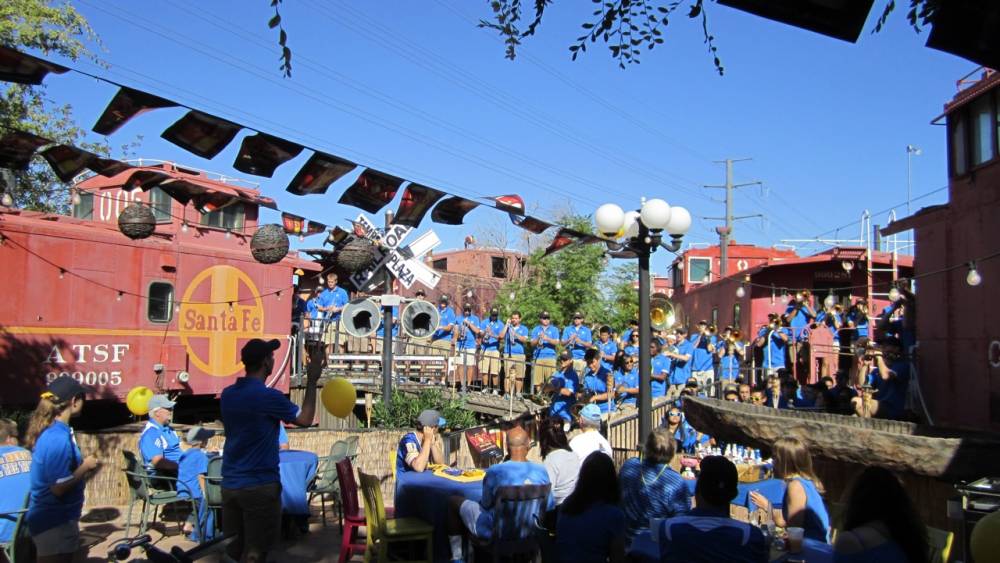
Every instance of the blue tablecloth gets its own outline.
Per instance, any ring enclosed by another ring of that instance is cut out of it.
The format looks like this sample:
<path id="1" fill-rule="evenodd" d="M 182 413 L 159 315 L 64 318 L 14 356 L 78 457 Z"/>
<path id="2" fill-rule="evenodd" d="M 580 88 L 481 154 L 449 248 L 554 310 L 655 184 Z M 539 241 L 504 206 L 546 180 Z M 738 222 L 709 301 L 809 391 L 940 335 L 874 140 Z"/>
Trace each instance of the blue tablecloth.
<path id="1" fill-rule="evenodd" d="M 771 550 L 770 561 L 774 563 L 785 562 L 789 557 L 803 559 L 809 563 L 832 563 L 833 557 L 833 546 L 813 539 L 804 538 L 802 552 L 798 554 L 790 554 L 784 551 Z M 649 532 L 645 531 L 638 534 L 634 539 L 629 549 L 628 554 L 632 559 L 645 563 L 660 562 L 660 552 L 659 545 L 653 541 Z"/>
<path id="2" fill-rule="evenodd" d="M 783 480 L 777 479 L 769 479 L 753 483 L 742 483 L 738 484 L 738 494 L 730 503 L 747 507 L 751 509 L 755 508 L 749 500 L 749 491 L 756 491 L 770 500 L 773 506 L 780 508 L 782 506 L 785 487 Z M 694 495 L 696 486 L 696 480 L 684 480 L 692 496 Z"/>
<path id="3" fill-rule="evenodd" d="M 309 516 L 309 509 L 306 492 L 309 484 L 315 476 L 318 463 L 318 457 L 314 452 L 293 450 L 282 450 L 279 454 L 279 463 L 280 479 L 282 487 L 282 505 L 284 513 L 292 515 Z"/>
<path id="4" fill-rule="evenodd" d="M 449 500 L 451 496 L 461 496 L 469 500 L 478 502 L 482 495 L 482 481 L 469 482 L 463 483 L 437 476 L 430 472 L 416 472 L 410 471 L 398 473 L 395 497 L 395 517 L 419 517 L 434 526 L 434 545 L 433 552 L 435 561 L 450 561 L 450 548 L 447 535 Z"/>

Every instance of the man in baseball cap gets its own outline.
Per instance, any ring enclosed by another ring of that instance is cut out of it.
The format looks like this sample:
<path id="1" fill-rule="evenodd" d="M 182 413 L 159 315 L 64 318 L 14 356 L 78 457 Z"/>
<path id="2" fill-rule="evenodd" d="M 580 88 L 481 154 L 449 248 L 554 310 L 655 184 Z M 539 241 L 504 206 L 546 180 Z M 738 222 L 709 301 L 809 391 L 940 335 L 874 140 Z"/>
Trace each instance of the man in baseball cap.
<path id="1" fill-rule="evenodd" d="M 176 432 L 171 426 L 173 411 L 176 403 L 163 394 L 157 394 L 150 399 L 148 405 L 148 420 L 139 438 L 138 445 L 145 466 L 151 474 L 159 476 L 176 476 L 179 462 L 181 456 L 180 439 Z"/>
<path id="2" fill-rule="evenodd" d="M 559 343 L 560 335 L 559 329 L 551 323 L 549 311 L 542 311 L 539 316 L 539 324 L 532 329 L 530 335 L 531 343 L 534 349 L 534 364 L 531 369 L 533 390 L 537 391 L 543 386 L 547 384 L 551 376 L 556 372 L 557 364 L 557 356 L 556 347 Z"/>
<path id="3" fill-rule="evenodd" d="M 577 454 L 581 462 L 594 452 L 599 451 L 612 457 L 612 449 L 608 441 L 599 432 L 602 414 L 598 405 L 591 403 L 586 405 L 581 409 L 578 420 L 582 432 L 572 439 L 569 444 L 572 451 Z"/>
<path id="4" fill-rule="evenodd" d="M 396 465 L 396 473 L 412 471 L 424 471 L 430 463 L 442 464 L 446 462 L 443 452 L 443 445 L 438 430 L 446 425 L 446 421 L 437 410 L 428 409 L 422 411 L 418 416 L 416 422 L 416 432 L 409 432 L 401 438 L 397 448 Z"/>

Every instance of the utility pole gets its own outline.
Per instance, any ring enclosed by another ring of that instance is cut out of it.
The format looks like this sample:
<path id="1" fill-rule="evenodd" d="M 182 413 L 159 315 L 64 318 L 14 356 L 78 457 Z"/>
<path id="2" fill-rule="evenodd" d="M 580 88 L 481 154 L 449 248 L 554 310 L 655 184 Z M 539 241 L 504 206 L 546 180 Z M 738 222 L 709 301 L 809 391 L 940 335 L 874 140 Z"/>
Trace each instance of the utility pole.
<path id="1" fill-rule="evenodd" d="M 716 227 L 716 231 L 720 238 L 720 279 L 728 276 L 728 246 L 733 233 L 733 222 L 737 220 L 763 216 L 759 214 L 736 217 L 734 216 L 733 193 L 734 189 L 754 185 L 762 185 L 760 181 L 737 184 L 733 184 L 733 163 L 752 160 L 751 158 L 741 158 L 737 159 L 726 159 L 715 163 L 726 163 L 726 181 L 724 185 L 707 185 L 703 187 L 725 189 L 725 217 L 708 217 L 704 219 L 724 221 L 724 226 Z"/>

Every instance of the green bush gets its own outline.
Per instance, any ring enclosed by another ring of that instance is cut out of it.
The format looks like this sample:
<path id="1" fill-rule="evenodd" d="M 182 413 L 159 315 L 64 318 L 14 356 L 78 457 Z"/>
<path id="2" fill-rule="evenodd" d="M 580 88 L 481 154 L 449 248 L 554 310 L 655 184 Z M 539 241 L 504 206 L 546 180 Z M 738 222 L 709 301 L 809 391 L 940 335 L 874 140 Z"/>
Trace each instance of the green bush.
<path id="1" fill-rule="evenodd" d="M 382 428 L 406 428 L 413 427 L 420 412 L 426 409 L 438 410 L 447 421 L 447 427 L 452 430 L 459 430 L 471 427 L 477 424 L 475 413 L 467 409 L 463 399 L 447 399 L 438 389 L 428 389 L 421 392 L 415 397 L 396 390 L 392 392 L 391 408 L 387 408 L 384 402 L 380 399 L 376 401 L 373 407 L 373 425 Z"/>

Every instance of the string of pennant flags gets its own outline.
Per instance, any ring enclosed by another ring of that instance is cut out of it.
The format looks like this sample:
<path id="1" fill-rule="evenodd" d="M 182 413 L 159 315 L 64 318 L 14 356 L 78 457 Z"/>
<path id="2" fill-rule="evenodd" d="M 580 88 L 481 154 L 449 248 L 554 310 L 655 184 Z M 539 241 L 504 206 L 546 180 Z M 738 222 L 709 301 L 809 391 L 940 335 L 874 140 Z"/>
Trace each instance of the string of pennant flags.
<path id="1" fill-rule="evenodd" d="M 428 213 L 435 224 L 462 225 L 467 214 L 481 205 L 507 213 L 513 225 L 535 234 L 543 234 L 556 224 L 527 214 L 524 199 L 515 194 L 483 198 L 483 203 L 439 189 L 423 185 L 245 125 L 221 118 L 187 105 L 118 83 L 103 77 L 56 63 L 0 45 L 0 80 L 29 85 L 40 85 L 48 74 L 62 74 L 71 71 L 117 86 L 118 90 L 92 128 L 98 135 L 111 135 L 132 119 L 152 110 L 180 107 L 188 109 L 187 113 L 162 132 L 161 137 L 195 155 L 211 160 L 224 150 L 244 128 L 256 133 L 243 139 L 232 167 L 244 174 L 270 178 L 279 166 L 295 158 L 307 149 L 313 152 L 287 186 L 286 191 L 297 196 L 324 195 L 335 182 L 360 167 L 365 169 L 340 196 L 337 202 L 375 214 L 390 204 L 403 188 L 393 223 L 417 228 Z M 37 152 L 45 159 L 62 181 L 68 182 L 87 169 L 105 177 L 132 171 L 126 186 L 147 190 L 156 185 L 184 204 L 191 202 L 203 213 L 242 199 L 277 210 L 274 200 L 263 196 L 251 198 L 244 193 L 221 193 L 192 181 L 179 181 L 153 169 L 137 167 L 66 144 L 60 144 L 25 131 L 13 130 L 5 133 L 0 142 L 0 167 L 25 171 Z M 588 244 L 606 241 L 600 237 L 561 226 L 545 251 L 547 255 L 575 244 Z M 282 211 L 282 225 L 287 233 L 307 236 L 327 230 L 328 225 Z"/>

